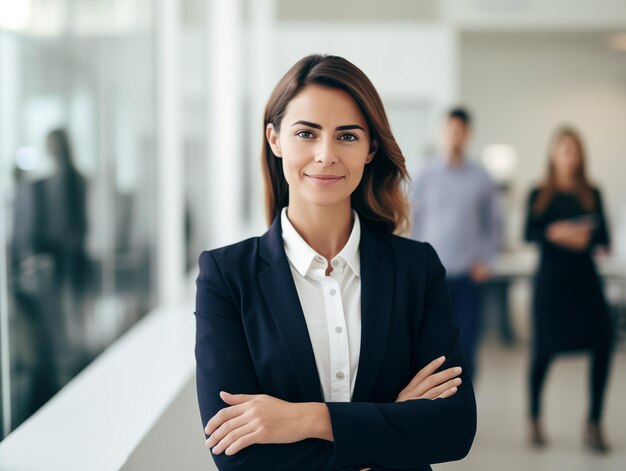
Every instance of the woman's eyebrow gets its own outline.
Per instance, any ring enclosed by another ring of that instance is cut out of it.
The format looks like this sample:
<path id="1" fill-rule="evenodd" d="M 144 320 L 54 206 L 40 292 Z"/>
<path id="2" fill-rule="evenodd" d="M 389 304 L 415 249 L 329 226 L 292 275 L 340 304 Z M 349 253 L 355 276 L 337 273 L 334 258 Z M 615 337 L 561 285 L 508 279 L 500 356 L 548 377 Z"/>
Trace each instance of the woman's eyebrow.
<path id="1" fill-rule="evenodd" d="M 364 128 L 361 126 L 357 124 L 352 124 L 348 125 L 345 125 L 339 126 L 334 129 L 337 131 L 342 131 L 355 129 L 359 129 L 363 131 L 364 132 L 366 132 Z"/>
<path id="2" fill-rule="evenodd" d="M 355 129 L 359 129 L 366 133 L 364 128 L 357 124 L 351 124 L 347 125 L 337 126 L 334 131 L 342 131 Z M 296 125 L 303 125 L 317 129 L 321 130 L 322 126 L 318 124 L 302 120 L 300 120 L 293 123 L 292 127 Z"/>

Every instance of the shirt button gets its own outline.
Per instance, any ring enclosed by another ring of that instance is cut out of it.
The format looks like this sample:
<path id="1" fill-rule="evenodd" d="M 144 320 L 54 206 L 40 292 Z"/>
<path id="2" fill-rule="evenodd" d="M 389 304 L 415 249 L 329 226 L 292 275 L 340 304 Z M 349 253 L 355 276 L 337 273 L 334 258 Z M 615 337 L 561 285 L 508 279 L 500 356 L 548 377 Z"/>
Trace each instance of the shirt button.
<path id="1" fill-rule="evenodd" d="M 329 292 L 330 295 L 333 296 L 336 294 L 336 290 L 335 289 L 331 289 Z"/>
<path id="2" fill-rule="evenodd" d="M 332 261 L 332 265 L 335 267 L 337 267 L 339 265 L 339 261 L 335 259 L 335 260 Z"/>
<path id="3" fill-rule="evenodd" d="M 318 263 L 322 263 L 324 262 L 324 258 L 320 256 L 316 256 L 315 259 Z"/>
<path id="4" fill-rule="evenodd" d="M 342 333 L 343 331 L 342 327 L 336 327 L 335 332 L 338 333 Z"/>
<path id="5" fill-rule="evenodd" d="M 343 372 L 342 373 L 341 371 L 336 374 L 336 378 L 339 380 L 343 380 L 345 376 Z"/>

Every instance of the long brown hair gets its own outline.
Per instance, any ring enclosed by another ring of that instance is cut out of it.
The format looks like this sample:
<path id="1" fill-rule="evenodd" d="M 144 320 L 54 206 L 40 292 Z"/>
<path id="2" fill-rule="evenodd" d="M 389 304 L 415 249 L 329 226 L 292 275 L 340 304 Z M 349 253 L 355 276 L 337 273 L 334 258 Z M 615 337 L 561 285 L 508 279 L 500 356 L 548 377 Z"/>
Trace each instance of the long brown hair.
<path id="1" fill-rule="evenodd" d="M 407 197 L 402 186 L 408 178 L 404 157 L 392 134 L 382 102 L 372 83 L 362 71 L 345 59 L 337 56 L 313 54 L 299 60 L 280 80 L 271 94 L 265 109 L 261 163 L 264 177 L 266 219 L 269 226 L 289 200 L 288 185 L 283 172 L 282 161 L 274 155 L 265 137 L 265 129 L 270 122 L 278 133 L 288 104 L 306 85 L 313 85 L 342 90 L 350 94 L 361 110 L 368 124 L 372 143 L 377 141 L 377 150 L 373 160 L 365 166 L 363 177 L 351 197 L 352 208 L 356 211 L 363 222 L 373 229 L 389 233 L 402 233 L 408 229 L 409 213 Z"/>
<path id="2" fill-rule="evenodd" d="M 556 171 L 553 159 L 556 148 L 563 138 L 571 138 L 574 142 L 577 148 L 580 159 L 580 163 L 574 177 L 575 179 L 575 193 L 580 201 L 584 209 L 591 211 L 595 208 L 595 201 L 592 187 L 586 175 L 586 154 L 584 145 L 580 135 L 575 129 L 565 126 L 557 130 L 551 142 L 548 158 L 548 165 L 544 182 L 540 189 L 539 194 L 533 207 L 533 211 L 537 214 L 542 213 L 550 203 L 557 189 L 556 175 Z"/>

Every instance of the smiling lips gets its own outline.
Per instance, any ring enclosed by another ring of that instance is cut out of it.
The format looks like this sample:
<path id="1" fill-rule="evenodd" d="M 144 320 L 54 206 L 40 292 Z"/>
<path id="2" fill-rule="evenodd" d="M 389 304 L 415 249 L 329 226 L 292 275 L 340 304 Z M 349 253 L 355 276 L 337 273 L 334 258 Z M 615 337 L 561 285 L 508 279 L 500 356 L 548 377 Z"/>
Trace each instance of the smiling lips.
<path id="1" fill-rule="evenodd" d="M 321 185 L 330 185 L 335 183 L 343 179 L 343 176 L 336 175 L 318 174 L 304 174 L 315 183 Z"/>

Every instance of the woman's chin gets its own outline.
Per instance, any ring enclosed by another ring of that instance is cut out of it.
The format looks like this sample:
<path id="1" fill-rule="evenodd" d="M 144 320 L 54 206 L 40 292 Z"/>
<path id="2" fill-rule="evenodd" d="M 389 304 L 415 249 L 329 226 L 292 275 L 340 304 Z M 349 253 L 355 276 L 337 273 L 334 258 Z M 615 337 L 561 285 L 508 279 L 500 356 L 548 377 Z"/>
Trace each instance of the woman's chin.
<path id="1" fill-rule="evenodd" d="M 330 208 L 344 204 L 347 200 L 349 204 L 350 199 L 349 196 L 329 195 L 312 195 L 311 197 L 306 199 L 307 203 L 313 206 L 320 207 Z"/>

